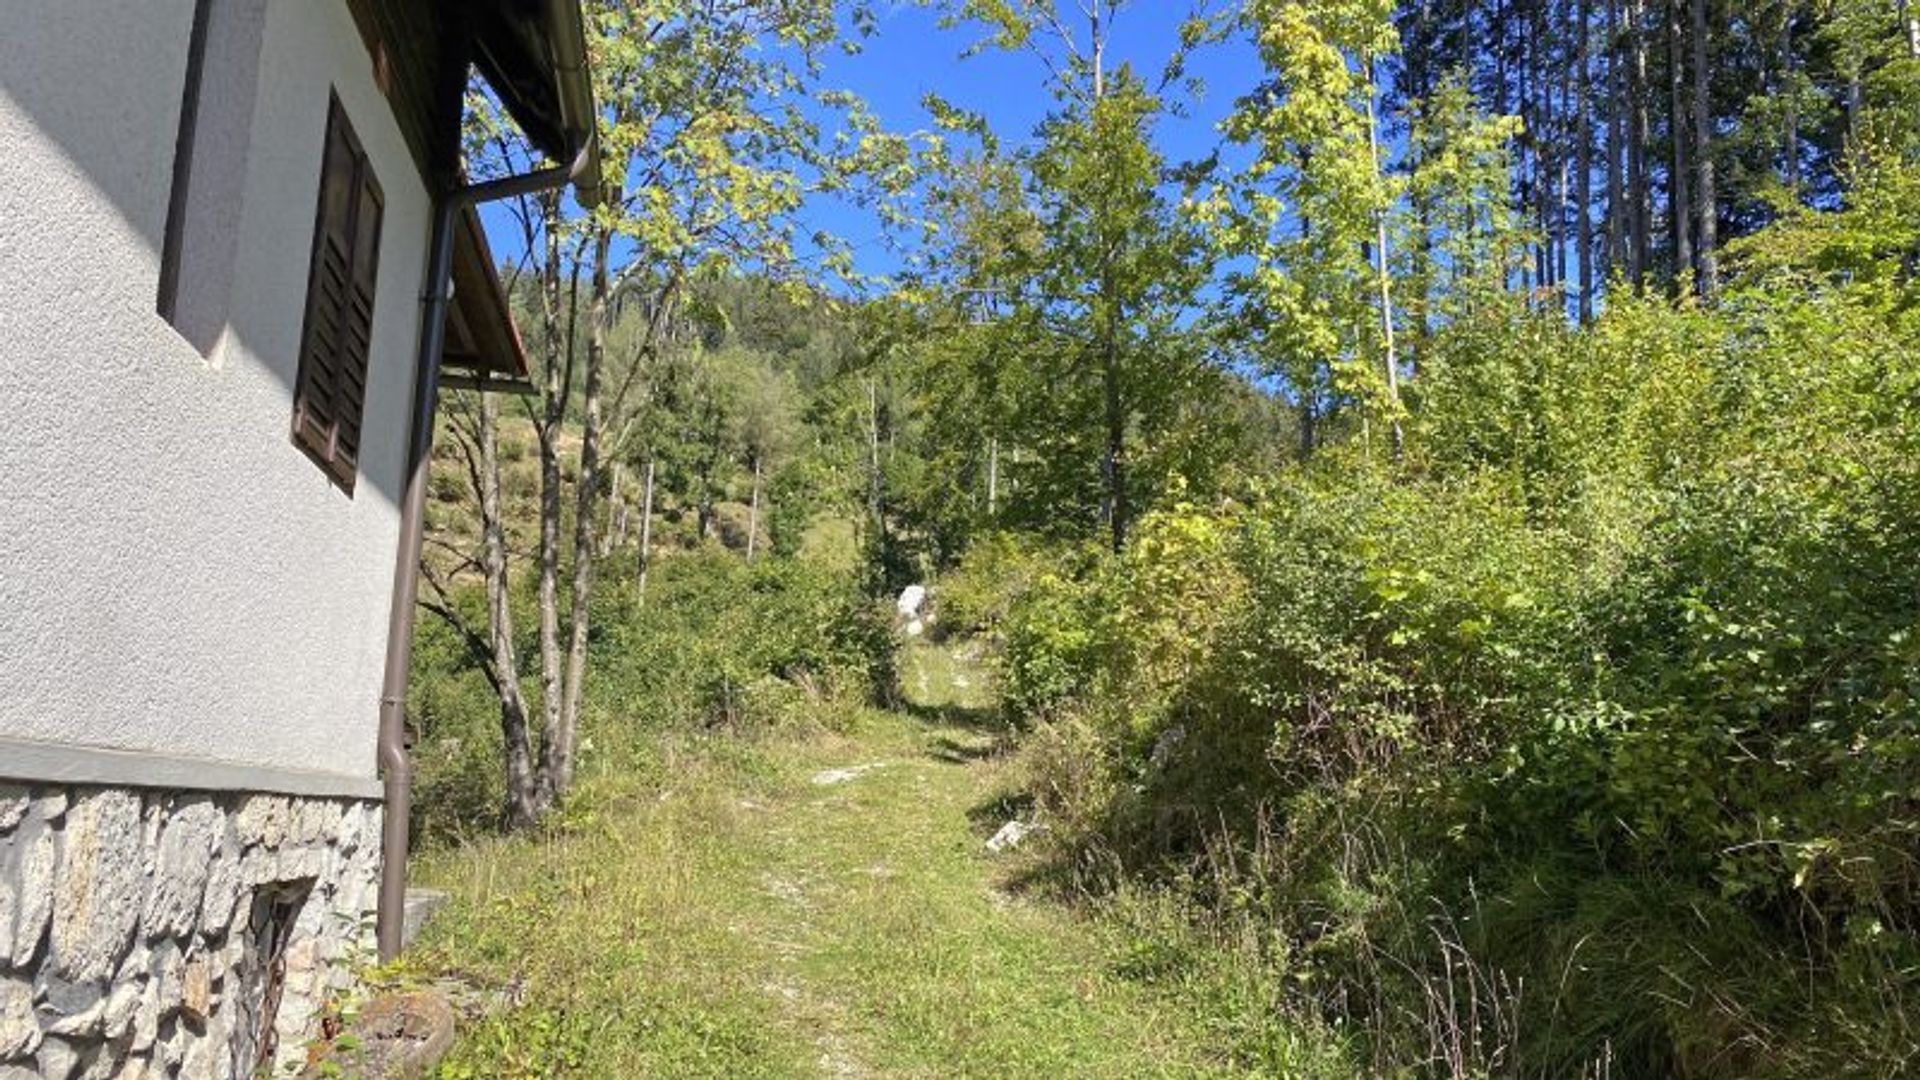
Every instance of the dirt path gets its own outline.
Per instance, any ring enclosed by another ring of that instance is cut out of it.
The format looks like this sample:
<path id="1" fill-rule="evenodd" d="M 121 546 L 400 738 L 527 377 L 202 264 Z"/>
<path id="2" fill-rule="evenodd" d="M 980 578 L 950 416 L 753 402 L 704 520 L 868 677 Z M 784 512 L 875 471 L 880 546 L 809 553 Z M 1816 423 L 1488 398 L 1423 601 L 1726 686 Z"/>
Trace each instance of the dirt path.
<path id="1" fill-rule="evenodd" d="M 1189 1075 L 1201 1071 L 1188 1053 L 1193 1038 L 1132 987 L 1111 977 L 1110 943 L 1062 910 L 1003 891 L 983 839 L 1000 825 L 1001 763 L 992 757 L 990 739 L 976 731 L 938 726 L 915 732 L 910 721 L 896 721 L 898 728 L 867 733 L 848 763 L 876 766 L 852 776 L 826 769 L 810 776 L 807 787 L 768 812 L 761 882 L 775 985 L 791 1000 L 795 1030 L 815 1033 L 820 1076 L 1096 1076 Z"/>
<path id="2" fill-rule="evenodd" d="M 771 745 L 718 740 L 668 753 L 659 790 L 591 813 L 555 839 L 487 843 L 423 860 L 419 875 L 452 890 L 456 901 L 423 944 L 416 967 L 504 987 L 516 1006 L 471 1024 L 442 1074 L 446 1080 L 508 1076 L 926 1076 L 1092 1076 L 1215 1076 L 1198 1023 L 1141 985 L 1117 976 L 1121 943 L 1057 905 L 1001 890 L 1006 863 L 984 841 L 1003 820 L 1008 775 L 988 733 L 940 709 L 921 709 L 943 720 L 870 712 L 847 731 Z"/>
<path id="3" fill-rule="evenodd" d="M 608 811 L 572 835 L 537 844 L 513 841 L 428 861 L 425 872 L 457 893 L 454 911 L 430 936 L 423 963 L 512 983 L 521 1005 L 473 1027 L 441 1074 L 447 1078 L 516 1076 L 913 1077 L 1118 1077 L 1218 1075 L 1197 1021 L 1116 973 L 1122 947 L 1111 935 L 1044 900 L 1021 897 L 999 887 L 1007 864 L 983 843 L 1003 821 L 1008 767 L 983 729 L 950 719 L 869 713 L 850 732 L 773 745 L 731 747 L 720 741 L 665 763 L 671 783 L 650 800 Z"/>

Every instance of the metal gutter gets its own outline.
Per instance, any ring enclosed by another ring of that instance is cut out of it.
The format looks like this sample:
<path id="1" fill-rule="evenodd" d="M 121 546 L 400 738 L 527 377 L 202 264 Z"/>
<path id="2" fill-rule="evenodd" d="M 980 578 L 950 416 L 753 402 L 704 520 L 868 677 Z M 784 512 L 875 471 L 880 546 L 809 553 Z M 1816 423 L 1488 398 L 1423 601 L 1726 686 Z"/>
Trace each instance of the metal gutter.
<path id="1" fill-rule="evenodd" d="M 415 393 L 381 696 L 378 753 L 384 797 L 381 879 L 377 907 L 377 936 L 381 960 L 392 960 L 402 948 L 411 804 L 411 763 L 405 746 L 405 706 L 410 673 L 429 469 L 439 393 L 441 356 L 444 346 L 456 224 L 463 208 L 483 202 L 535 193 L 563 186 L 572 178 L 574 169 L 557 166 L 455 189 L 436 199 L 426 290 L 423 296 L 423 324 L 415 378 Z"/>
<path id="2" fill-rule="evenodd" d="M 587 60 L 582 6 L 575 0 L 548 0 L 548 30 L 559 85 L 563 127 L 576 150 L 572 178 L 582 205 L 598 205 L 603 199 L 598 127 L 590 71 Z"/>

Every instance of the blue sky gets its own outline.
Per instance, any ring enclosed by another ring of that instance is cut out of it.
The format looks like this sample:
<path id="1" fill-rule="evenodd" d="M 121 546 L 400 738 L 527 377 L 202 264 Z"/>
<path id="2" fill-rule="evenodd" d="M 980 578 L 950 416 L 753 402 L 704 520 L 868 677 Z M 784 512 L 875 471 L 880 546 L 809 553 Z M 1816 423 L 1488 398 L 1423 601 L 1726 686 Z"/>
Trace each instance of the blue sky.
<path id="1" fill-rule="evenodd" d="M 962 57 L 985 33 L 976 24 L 943 29 L 938 14 L 919 2 L 882 0 L 876 31 L 853 56 L 833 49 L 825 58 L 821 86 L 857 94 L 890 133 L 909 134 L 930 130 L 931 118 L 921 104 L 930 91 L 959 107 L 983 115 L 1007 148 L 1024 145 L 1055 104 L 1046 67 L 1030 53 L 989 50 Z M 1154 135 L 1169 162 L 1205 157 L 1219 145 L 1218 124 L 1260 76 L 1260 63 L 1250 43 L 1237 38 L 1201 49 L 1191 57 L 1188 73 L 1205 84 L 1199 99 L 1189 101 L 1187 116 L 1164 115 Z M 1179 26 L 1190 15 L 1190 0 L 1134 0 L 1113 23 L 1108 53 L 1111 68 L 1127 63 L 1156 78 L 1177 43 Z M 823 231 L 851 245 L 858 273 L 881 276 L 898 268 L 898 255 L 885 244 L 880 223 L 869 213 L 838 199 L 818 197 L 807 204 L 798 230 L 802 258 L 814 253 L 804 238 Z M 481 210 L 496 256 L 512 262 L 524 257 L 524 245 L 509 208 L 497 204 Z M 1211 11 L 1220 11 L 1230 0 L 1211 0 Z M 1063 10 L 1074 11 L 1074 0 L 1059 0 Z"/>
<path id="2" fill-rule="evenodd" d="M 858 55 L 827 57 L 824 83 L 859 95 L 890 132 L 926 131 L 931 121 L 920 102 L 931 91 L 962 108 L 984 115 L 1006 146 L 1022 145 L 1055 104 L 1042 63 L 1030 54 L 987 51 L 962 59 L 963 52 L 983 35 L 977 26 L 940 29 L 938 15 L 919 5 L 901 3 L 882 11 L 877 31 Z M 1203 157 L 1218 144 L 1217 125 L 1238 97 L 1259 79 L 1259 60 L 1248 42 L 1234 40 L 1196 53 L 1188 71 L 1205 82 L 1204 93 L 1186 117 L 1166 116 L 1155 135 L 1169 161 Z M 1115 20 L 1108 54 L 1112 66 L 1130 62 L 1137 70 L 1157 75 L 1178 42 L 1178 28 L 1189 14 L 1188 0 L 1137 0 Z M 808 207 L 804 231 L 825 230 L 853 244 L 859 271 L 879 274 L 892 268 L 894 262 L 880 240 L 880 227 L 865 214 L 837 201 L 817 199 Z M 1072 0 L 1062 0 L 1062 7 L 1072 11 Z"/>

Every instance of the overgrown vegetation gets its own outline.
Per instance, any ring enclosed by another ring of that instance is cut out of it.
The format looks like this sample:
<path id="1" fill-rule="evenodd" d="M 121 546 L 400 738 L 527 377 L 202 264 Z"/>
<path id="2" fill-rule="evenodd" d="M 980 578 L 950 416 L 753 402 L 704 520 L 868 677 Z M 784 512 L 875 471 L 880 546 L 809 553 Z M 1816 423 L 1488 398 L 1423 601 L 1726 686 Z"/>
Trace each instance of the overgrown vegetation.
<path id="1" fill-rule="evenodd" d="M 895 690 L 892 629 L 881 611 L 858 590 L 855 576 L 804 559 L 776 557 L 748 563 L 735 554 L 713 547 L 661 559 L 643 601 L 630 573 L 608 575 L 596 594 L 593 692 L 587 697 L 578 810 L 650 782 L 660 739 L 697 731 L 749 738 L 777 730 L 784 734 L 835 728 L 858 709 L 891 700 Z M 500 826 L 500 759 L 497 699 L 464 641 L 443 621 L 422 624 L 413 712 L 420 729 L 418 827 L 428 841 L 485 835 Z"/>
<path id="2" fill-rule="evenodd" d="M 967 103 L 927 97 L 928 130 L 898 137 L 827 82 L 825 56 L 878 30 L 866 5 L 733 3 L 595 6 L 606 141 L 628 152 L 625 176 L 670 176 L 588 216 L 557 203 L 523 209 L 544 396 L 525 413 L 459 397 L 437 491 L 432 605 L 415 687 L 424 834 L 434 843 L 538 824 L 532 837 L 434 856 L 444 878 L 497 853 L 508 893 L 584 921 L 601 894 L 589 861 L 634 868 L 610 819 L 666 825 L 654 857 L 738 886 L 752 859 L 782 860 L 731 817 L 645 809 L 686 769 L 712 767 L 729 797 L 800 760 L 934 738 L 933 758 L 1019 779 L 975 810 L 1043 827 L 1022 857 L 1020 904 L 1063 898 L 1112 939 L 1071 966 L 1016 934 L 1008 999 L 1044 970 L 1169 1012 L 1181 1038 L 1146 1049 L 1171 1068 L 1308 1077 L 1895 1077 L 1920 1062 L 1920 458 L 1920 11 L 1890 1 L 1254 0 L 1188 19 L 1122 0 L 962 0 L 938 6 L 968 48 L 1028 58 L 1051 109 L 1032 132 L 1007 133 Z M 624 946 L 594 932 L 584 953 L 547 954 L 536 1029 L 494 1025 L 472 1062 L 785 1074 L 807 1066 L 757 1035 L 766 1003 L 740 991 L 737 947 L 661 1015 L 621 1012 L 633 978 L 593 966 Z M 975 1058 L 936 983 L 981 979 L 924 920 L 870 910 L 830 944 L 846 967 L 815 983 L 885 1016 L 879 1067 L 917 1073 L 1117 1072 L 1107 1027 L 1049 998 L 1073 1038 L 1021 1048 L 1031 1026 L 990 1024 Z M 812 267 L 794 253 L 800 208 L 830 194 L 877 207 L 898 264 L 867 278 L 831 236 Z M 1193 58 L 1236 39 L 1246 65 L 1213 154 L 1172 161 L 1162 130 L 1201 103 Z M 502 979 L 524 913 L 505 900 L 463 925 Z M 897 649 L 893 597 L 930 581 L 926 636 Z M 571 793 L 533 776 L 557 730 L 582 771 Z M 1158 52 L 1115 45 L 1119 13 L 1161 20 Z M 628 938 L 725 936 L 692 918 L 630 923 Z M 941 891 L 940 907 L 998 946 L 990 914 Z M 946 846 L 925 854 L 940 891 L 972 881 Z M 956 672 L 990 653 L 997 714 Z M 714 61 L 758 34 L 785 43 L 737 69 Z M 683 842 L 711 819 L 738 853 Z M 636 906 L 678 896 L 672 877 L 638 886 Z"/>
<path id="3" fill-rule="evenodd" d="M 1430 345 L 1403 462 L 1344 448 L 1274 478 L 1251 505 L 1168 505 L 1148 517 L 1128 551 L 1081 576 L 1042 578 L 1015 608 L 1007 630 L 1009 701 L 1029 723 L 1033 782 L 1061 841 L 1059 873 L 1095 895 L 1144 887 L 1198 905 L 1222 941 L 1258 955 L 1297 1012 L 1364 1030 L 1355 1069 L 1455 1076 L 1897 1076 L 1913 1061 L 1920 954 L 1920 830 L 1914 685 L 1920 570 L 1915 284 L 1882 259 L 1908 259 L 1920 236 L 1884 212 L 1913 198 L 1912 178 L 1899 173 L 1842 216 L 1801 219 L 1735 248 L 1736 275 L 1717 310 L 1618 300 L 1589 332 L 1515 302 L 1493 303 L 1444 329 Z"/>
<path id="4" fill-rule="evenodd" d="M 437 851 L 420 860 L 416 875 L 452 892 L 454 903 L 408 960 L 409 970 L 459 973 L 482 1010 L 437 1075 L 443 1080 L 497 1080 L 557 1076 L 761 1077 L 879 1075 L 1010 1078 L 1262 1075 L 1251 1065 L 1287 1052 L 1289 1028 L 1242 1011 L 1233 1040 L 1214 1037 L 1224 1009 L 1260 987 L 1252 972 L 1224 963 L 1163 973 L 1168 951 L 1209 949 L 1172 915 L 1140 909 L 1122 920 L 1084 920 L 1060 906 L 1004 892 L 982 839 L 998 825 L 1012 765 L 978 711 L 983 685 L 962 651 L 919 643 L 908 652 L 908 698 L 919 717 L 844 706 L 832 731 L 654 732 L 654 759 L 612 799 L 583 773 L 587 801 L 544 829 Z M 817 779 L 822 772 L 853 767 L 838 783 Z"/>

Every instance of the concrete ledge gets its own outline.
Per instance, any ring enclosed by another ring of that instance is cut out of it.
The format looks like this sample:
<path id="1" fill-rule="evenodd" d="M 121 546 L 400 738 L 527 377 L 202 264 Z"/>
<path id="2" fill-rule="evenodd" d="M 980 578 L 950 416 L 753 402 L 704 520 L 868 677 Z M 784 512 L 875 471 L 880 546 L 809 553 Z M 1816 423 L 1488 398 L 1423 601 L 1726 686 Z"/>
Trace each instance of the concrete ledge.
<path id="1" fill-rule="evenodd" d="M 407 888 L 405 898 L 402 943 L 402 949 L 411 947 L 424 927 L 437 913 L 448 905 L 451 899 L 448 893 L 441 890 L 422 888 Z"/>
<path id="2" fill-rule="evenodd" d="M 384 791 L 378 778 L 275 768 L 180 755 L 55 744 L 0 736 L 0 778 L 37 783 L 278 794 L 312 797 L 381 800 Z"/>

